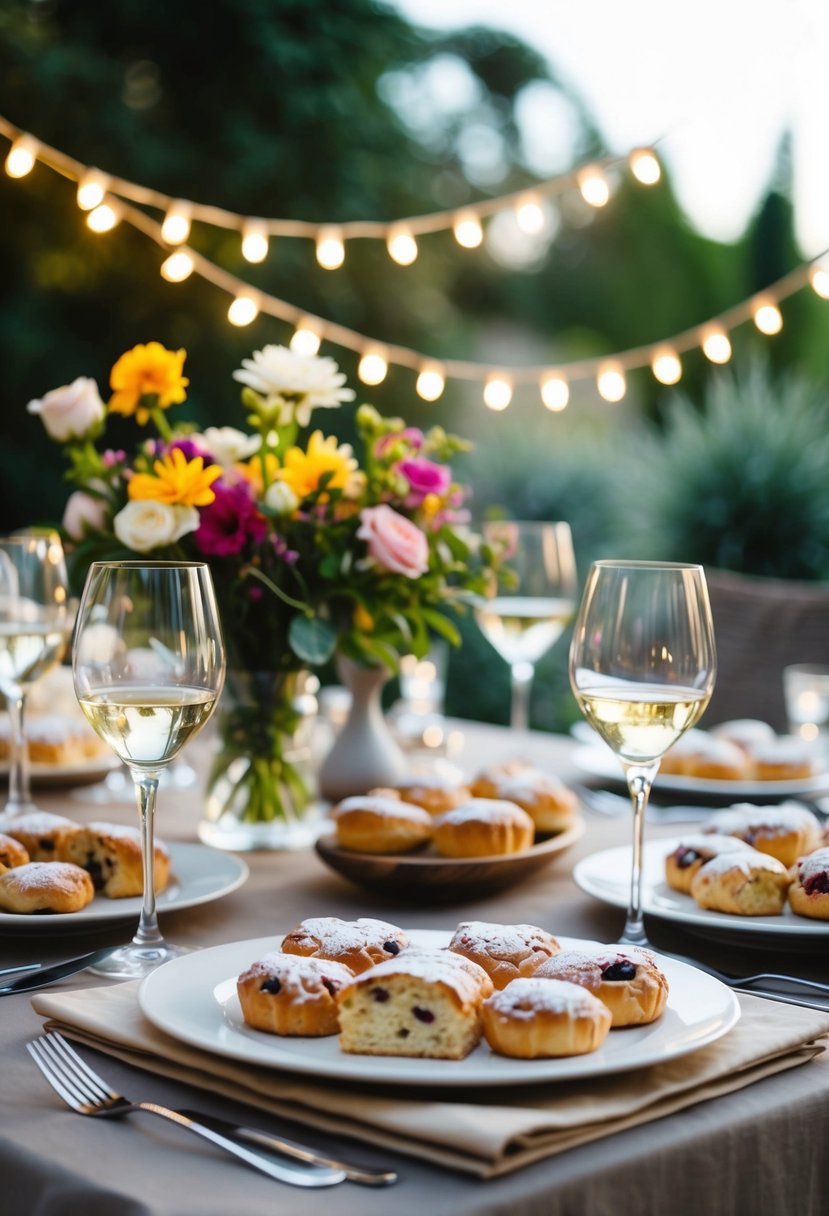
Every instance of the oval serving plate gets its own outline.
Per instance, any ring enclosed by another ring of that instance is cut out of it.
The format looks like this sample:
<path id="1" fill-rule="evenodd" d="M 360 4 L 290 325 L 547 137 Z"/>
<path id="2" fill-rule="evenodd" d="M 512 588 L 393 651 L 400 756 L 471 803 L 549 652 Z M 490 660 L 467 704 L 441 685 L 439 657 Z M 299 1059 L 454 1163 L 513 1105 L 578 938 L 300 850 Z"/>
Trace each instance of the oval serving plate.
<path id="1" fill-rule="evenodd" d="M 415 898 L 428 891 L 429 899 L 449 903 L 505 889 L 547 865 L 581 838 L 585 830 L 584 821 L 578 820 L 564 832 L 542 839 L 524 852 L 491 857 L 458 859 L 441 857 L 428 853 L 398 855 L 358 853 L 340 849 L 334 835 L 324 836 L 315 843 L 316 852 L 325 864 L 356 885 L 383 894 Z"/>

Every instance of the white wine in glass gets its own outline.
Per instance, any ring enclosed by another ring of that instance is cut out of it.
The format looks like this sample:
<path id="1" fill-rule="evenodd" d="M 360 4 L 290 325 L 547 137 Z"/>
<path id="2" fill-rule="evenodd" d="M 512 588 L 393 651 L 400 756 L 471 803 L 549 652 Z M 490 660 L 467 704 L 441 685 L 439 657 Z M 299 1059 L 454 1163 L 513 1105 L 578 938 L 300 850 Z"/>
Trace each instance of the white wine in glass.
<path id="1" fill-rule="evenodd" d="M 496 596 L 476 603 L 476 619 L 481 632 L 510 667 L 511 679 L 510 726 L 522 729 L 529 726 L 529 699 L 536 664 L 560 637 L 574 615 L 577 579 L 571 532 L 568 523 L 531 521 L 489 521 L 483 527 L 484 538 L 501 554 L 503 564 Z"/>
<path id="2" fill-rule="evenodd" d="M 66 650 L 72 622 L 63 549 L 56 534 L 20 534 L 0 539 L 0 691 L 6 698 L 11 730 L 11 756 L 8 799 L 3 813 L 9 818 L 36 810 L 31 798 L 28 754 L 25 727 L 26 694 L 31 685 L 62 660 Z"/>
<path id="3" fill-rule="evenodd" d="M 140 819 L 144 882 L 141 918 L 133 940 L 92 969 L 101 975 L 139 978 L 181 951 L 163 940 L 156 915 L 154 873 L 154 822 L 160 773 L 209 719 L 224 683 L 225 661 L 218 613 L 209 569 L 204 563 L 126 562 L 94 563 L 89 572 L 81 603 L 73 643 L 73 668 L 76 696 L 91 726 L 129 768 L 135 787 Z"/>
<path id="4" fill-rule="evenodd" d="M 570 649 L 570 682 L 582 713 L 622 763 L 632 802 L 634 825 L 630 899 L 621 942 L 646 944 L 642 910 L 642 855 L 645 813 L 652 785 L 664 753 L 699 720 L 710 699 L 716 678 L 716 653 L 712 617 L 703 569 L 699 565 L 606 560 L 594 563 L 588 575 Z"/>

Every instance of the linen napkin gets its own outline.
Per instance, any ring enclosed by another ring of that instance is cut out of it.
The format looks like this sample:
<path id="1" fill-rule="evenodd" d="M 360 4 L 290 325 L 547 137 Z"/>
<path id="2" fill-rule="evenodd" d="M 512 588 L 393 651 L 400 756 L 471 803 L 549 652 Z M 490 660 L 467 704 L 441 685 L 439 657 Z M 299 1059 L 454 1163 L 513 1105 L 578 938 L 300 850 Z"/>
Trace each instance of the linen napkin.
<path id="1" fill-rule="evenodd" d="M 31 1001 L 36 1011 L 48 1019 L 46 1026 L 125 1062 L 332 1133 L 344 1134 L 484 1178 L 505 1174 L 537 1160 L 744 1087 L 770 1075 L 811 1060 L 826 1047 L 817 1040 L 829 1034 L 829 1012 L 780 1004 L 741 994 L 742 1018 L 722 1039 L 687 1056 L 633 1072 L 571 1082 L 480 1090 L 430 1091 L 350 1085 L 246 1065 L 180 1042 L 159 1031 L 139 1012 L 136 981 L 98 988 L 37 994 Z"/>

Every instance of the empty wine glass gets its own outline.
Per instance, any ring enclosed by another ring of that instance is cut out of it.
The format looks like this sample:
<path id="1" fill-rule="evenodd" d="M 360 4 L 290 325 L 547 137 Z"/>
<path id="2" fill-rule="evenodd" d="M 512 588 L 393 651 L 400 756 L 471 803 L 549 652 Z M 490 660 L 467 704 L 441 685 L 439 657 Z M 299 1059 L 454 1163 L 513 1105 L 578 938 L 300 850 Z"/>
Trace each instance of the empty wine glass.
<path id="1" fill-rule="evenodd" d="M 206 564 L 124 561 L 92 564 L 81 601 L 72 649 L 75 689 L 82 709 L 94 729 L 128 767 L 134 783 L 140 819 L 144 884 L 140 922 L 133 940 L 92 969 L 101 975 L 138 978 L 182 951 L 163 940 L 157 922 L 154 876 L 154 821 L 160 772 L 208 721 L 223 686 L 225 665 L 220 625 L 210 573 Z"/>
<path id="2" fill-rule="evenodd" d="M 536 664 L 558 639 L 574 615 L 577 583 L 576 567 L 570 526 L 565 522 L 515 521 L 489 521 L 483 525 L 484 539 L 500 553 L 503 563 L 495 596 L 476 603 L 476 620 L 484 636 L 510 666 L 511 678 L 510 725 L 514 728 L 527 728 L 529 724 L 530 693 Z"/>
<path id="3" fill-rule="evenodd" d="M 7 817 L 18 816 L 36 809 L 31 798 L 28 752 L 25 729 L 25 705 L 28 688 L 60 661 L 66 650 L 71 623 L 64 553 L 57 535 L 18 534 L 0 539 L 0 690 L 6 698 L 10 724 L 10 756 L 9 791 L 5 811 Z"/>
<path id="4" fill-rule="evenodd" d="M 646 944 L 642 912 L 642 856 L 645 813 L 650 791 L 664 752 L 700 719 L 713 691 L 716 674 L 716 654 L 712 619 L 704 571 L 699 565 L 605 560 L 594 563 L 588 575 L 570 649 L 570 682 L 582 713 L 621 761 L 632 801 L 634 826 L 630 900 L 621 943 Z"/>

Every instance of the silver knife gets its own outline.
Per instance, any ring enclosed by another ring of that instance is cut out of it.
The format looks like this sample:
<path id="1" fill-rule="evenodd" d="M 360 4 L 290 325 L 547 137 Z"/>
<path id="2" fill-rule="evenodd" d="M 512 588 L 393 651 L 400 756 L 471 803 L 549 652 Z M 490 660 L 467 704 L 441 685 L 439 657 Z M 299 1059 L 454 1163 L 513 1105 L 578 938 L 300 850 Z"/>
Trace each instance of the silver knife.
<path id="1" fill-rule="evenodd" d="M 110 955 L 118 947 L 109 947 L 80 956 L 55 965 L 39 967 L 0 985 L 0 996 L 18 992 L 34 990 L 51 984 L 65 977 L 81 971 L 101 961 Z"/>

